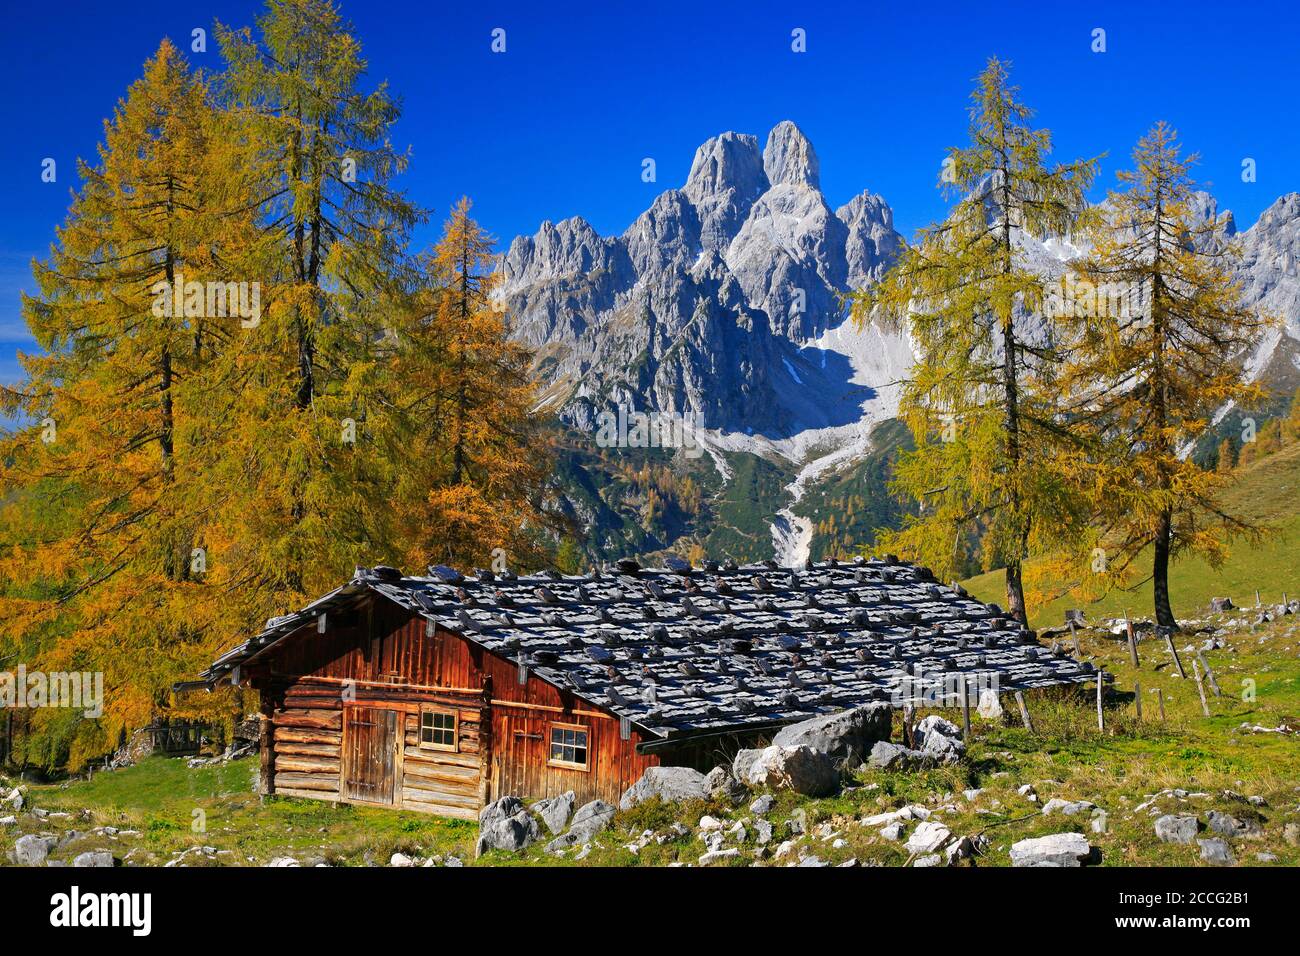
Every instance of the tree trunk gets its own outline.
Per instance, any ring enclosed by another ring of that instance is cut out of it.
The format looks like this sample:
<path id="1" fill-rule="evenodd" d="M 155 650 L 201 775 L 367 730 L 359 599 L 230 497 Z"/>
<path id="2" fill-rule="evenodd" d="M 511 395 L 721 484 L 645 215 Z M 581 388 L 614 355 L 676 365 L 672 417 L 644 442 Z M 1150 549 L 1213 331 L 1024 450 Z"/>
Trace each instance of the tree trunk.
<path id="1" fill-rule="evenodd" d="M 1172 611 L 1169 598 L 1168 572 L 1172 534 L 1172 515 L 1166 508 L 1160 515 L 1158 527 L 1154 542 L 1153 583 L 1155 613 L 1157 627 L 1177 628 L 1177 623 Z"/>
<path id="2" fill-rule="evenodd" d="M 1004 426 L 1006 431 L 1007 479 L 1009 486 L 1008 506 L 1017 530 L 1017 553 L 1008 556 L 1006 572 L 1007 612 L 1024 626 L 1028 624 L 1024 601 L 1021 562 L 1024 555 L 1028 532 L 1020 489 L 1022 462 L 1019 408 L 1019 388 L 1017 362 L 1017 346 L 1014 325 L 1014 311 L 1010 310 L 1000 318 L 1003 350 L 1003 382 L 1005 406 Z M 1002 238 L 1003 272 L 1009 275 L 1013 270 L 1013 252 L 1011 230 L 1011 172 L 1004 161 L 1002 168 Z"/>
<path id="3" fill-rule="evenodd" d="M 1006 585 L 1006 612 L 1022 624 L 1027 626 L 1027 617 L 1024 603 L 1021 562 L 1018 560 L 1007 564 L 1005 571 Z"/>

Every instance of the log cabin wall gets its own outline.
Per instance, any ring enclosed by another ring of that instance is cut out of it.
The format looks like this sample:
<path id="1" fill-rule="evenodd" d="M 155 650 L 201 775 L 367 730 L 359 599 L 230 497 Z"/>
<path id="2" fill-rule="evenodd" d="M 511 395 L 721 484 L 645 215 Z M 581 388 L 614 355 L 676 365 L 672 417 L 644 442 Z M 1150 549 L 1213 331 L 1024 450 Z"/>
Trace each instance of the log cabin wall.
<path id="1" fill-rule="evenodd" d="M 573 790 L 579 804 L 598 798 L 614 803 L 648 766 L 676 760 L 637 753 L 636 745 L 646 739 L 634 726 L 623 740 L 619 718 L 529 673 L 521 685 L 517 665 L 489 653 L 459 635 L 439 629 L 430 634 L 426 621 L 383 599 L 367 596 L 348 611 L 329 614 L 323 634 L 313 625 L 303 627 L 248 664 L 246 679 L 263 694 L 263 788 L 284 795 L 407 809 L 475 820 L 482 805 L 507 794 L 535 800 Z M 575 745 L 585 740 L 585 765 L 551 759 L 551 735 L 567 731 Z"/>

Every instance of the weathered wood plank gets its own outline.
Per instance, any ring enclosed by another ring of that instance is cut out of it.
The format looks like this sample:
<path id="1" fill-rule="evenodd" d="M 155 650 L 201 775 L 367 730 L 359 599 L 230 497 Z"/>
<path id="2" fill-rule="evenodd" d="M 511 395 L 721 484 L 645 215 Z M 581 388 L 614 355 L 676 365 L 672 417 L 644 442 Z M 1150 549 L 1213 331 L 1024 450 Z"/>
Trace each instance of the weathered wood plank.
<path id="1" fill-rule="evenodd" d="M 308 773 L 327 773 L 337 776 L 340 771 L 340 761 L 338 757 L 301 756 L 293 755 L 281 755 L 277 753 L 275 760 L 275 768 L 277 773 L 285 771 L 296 771 Z"/>
<path id="2" fill-rule="evenodd" d="M 404 804 L 402 809 L 415 812 L 432 814 L 450 818 L 477 821 L 479 817 L 479 810 L 475 807 L 458 807 L 442 804 L 414 803 L 409 804 Z"/>
<path id="3" fill-rule="evenodd" d="M 333 730 L 341 730 L 342 724 L 342 712 L 337 710 L 313 709 L 290 709 L 277 710 L 273 716 L 277 727 L 290 727 Z"/>
<path id="4" fill-rule="evenodd" d="M 336 743 L 311 743 L 291 741 L 277 741 L 274 748 L 274 753 L 278 756 L 282 754 L 301 756 L 331 756 L 338 758 L 340 754 L 340 746 Z"/>
<path id="5" fill-rule="evenodd" d="M 283 772 L 276 772 L 275 777 L 275 784 L 278 792 L 280 787 L 317 791 L 338 792 L 339 788 L 339 776 L 323 773 Z"/>
<path id="6" fill-rule="evenodd" d="M 479 758 L 477 753 L 461 753 L 424 750 L 417 747 L 406 747 L 403 754 L 407 760 L 409 767 L 411 761 L 422 762 L 436 762 L 442 764 L 470 768 L 477 770 L 479 766 Z"/>
<path id="7" fill-rule="evenodd" d="M 402 802 L 405 809 L 419 809 L 437 807 L 458 808 L 475 811 L 476 819 L 479 808 L 477 794 L 449 794 L 445 793 L 433 794 L 427 791 L 419 791 L 404 788 L 402 792 Z M 435 809 L 431 812 L 440 812 Z"/>
<path id="8" fill-rule="evenodd" d="M 275 740 L 281 741 L 305 744 L 330 744 L 336 747 L 341 745 L 342 739 L 342 732 L 325 729 L 312 729 L 288 727 L 277 727 L 275 733 Z"/>

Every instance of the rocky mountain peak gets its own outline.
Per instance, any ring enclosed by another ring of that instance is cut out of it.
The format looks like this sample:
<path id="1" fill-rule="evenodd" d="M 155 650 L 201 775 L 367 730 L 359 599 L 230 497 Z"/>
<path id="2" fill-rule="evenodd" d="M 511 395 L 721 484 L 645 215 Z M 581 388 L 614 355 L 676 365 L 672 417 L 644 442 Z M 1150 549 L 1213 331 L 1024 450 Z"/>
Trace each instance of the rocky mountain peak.
<path id="1" fill-rule="evenodd" d="M 784 120 L 771 130 L 763 154 L 763 166 L 768 180 L 772 186 L 783 185 L 805 185 L 816 189 L 820 189 L 820 178 L 819 161 L 811 144 L 798 127 L 792 121 Z"/>
<path id="2" fill-rule="evenodd" d="M 1300 192 L 1293 192 L 1280 197 L 1262 213 L 1253 229 L 1258 229 L 1262 231 L 1271 231 L 1293 227 L 1300 221 Z"/>
<path id="3" fill-rule="evenodd" d="M 501 265 L 513 336 L 537 350 L 537 371 L 562 418 L 584 429 L 600 407 L 619 402 L 639 409 L 691 413 L 711 430 L 782 438 L 815 428 L 856 426 L 874 392 L 857 379 L 859 336 L 845 320 L 842 295 L 878 278 L 903 246 L 887 203 L 866 192 L 835 212 L 819 190 L 819 163 L 811 144 L 795 124 L 785 120 L 772 129 L 762 152 L 754 135 L 726 131 L 698 147 L 685 185 L 664 191 L 620 236 L 601 237 L 581 218 L 543 224 L 535 236 L 514 240 Z M 895 381 L 901 371 L 892 344 L 875 342 L 869 351 L 891 356 L 882 380 Z M 815 345 L 822 335 L 834 336 L 834 346 Z"/>
<path id="4" fill-rule="evenodd" d="M 697 148 L 683 192 L 694 202 L 730 191 L 751 201 L 764 191 L 768 186 L 757 138 L 749 134 L 729 132 L 711 138 Z"/>
<path id="5" fill-rule="evenodd" d="M 697 149 L 687 181 L 682 192 L 694 207 L 699 220 L 699 240 L 703 249 L 718 250 L 724 248 L 743 222 L 754 202 L 769 186 L 757 140 L 754 135 L 726 132 L 707 141 Z"/>

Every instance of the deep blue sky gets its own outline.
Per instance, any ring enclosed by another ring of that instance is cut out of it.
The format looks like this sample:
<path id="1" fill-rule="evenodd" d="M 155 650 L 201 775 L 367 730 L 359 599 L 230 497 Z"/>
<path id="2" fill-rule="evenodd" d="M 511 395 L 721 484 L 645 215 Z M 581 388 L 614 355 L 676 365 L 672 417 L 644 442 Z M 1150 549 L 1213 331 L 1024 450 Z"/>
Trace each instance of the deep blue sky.
<path id="1" fill-rule="evenodd" d="M 1010 59 L 1024 98 L 1055 133 L 1058 159 L 1108 152 L 1102 184 L 1108 185 L 1136 139 L 1158 118 L 1171 121 L 1203 159 L 1198 173 L 1245 229 L 1279 194 L 1300 189 L 1300 153 L 1295 38 L 1300 18 L 1291 4 L 999 2 L 979 14 L 958 3 L 838 3 L 742 2 L 386 3 L 344 2 L 376 79 L 386 78 L 405 106 L 395 142 L 414 150 L 406 187 L 415 200 L 442 213 L 462 193 L 474 198 L 478 218 L 504 242 L 546 220 L 582 215 L 603 232 L 621 232 L 659 191 L 683 184 L 696 145 L 727 128 L 764 136 L 779 119 L 793 119 L 811 139 L 821 159 L 823 188 L 833 206 L 868 188 L 886 197 L 905 236 L 939 215 L 943 206 L 934 185 L 944 148 L 962 139 L 970 81 L 991 54 Z M 0 382 L 16 379 L 15 351 L 29 344 L 19 313 L 17 290 L 32 287 L 27 262 L 46 250 L 75 186 L 75 158 L 92 156 L 105 118 L 165 34 L 187 50 L 193 27 L 209 28 L 208 53 L 190 55 L 198 66 L 219 67 L 211 23 L 250 24 L 262 4 L 243 1 L 134 0 L 130 3 L 15 3 L 6 8 L 0 50 L 6 148 L 0 154 Z M 790 32 L 797 26 L 807 30 L 808 52 L 791 53 Z M 59 163 L 58 184 L 39 181 L 44 156 Z M 507 30 L 507 53 L 489 52 L 494 27 Z M 657 160 L 658 182 L 641 182 L 642 158 Z M 1242 158 L 1257 160 L 1258 182 L 1241 182 Z M 1107 53 L 1091 52 L 1091 31 L 1106 29 Z"/>

